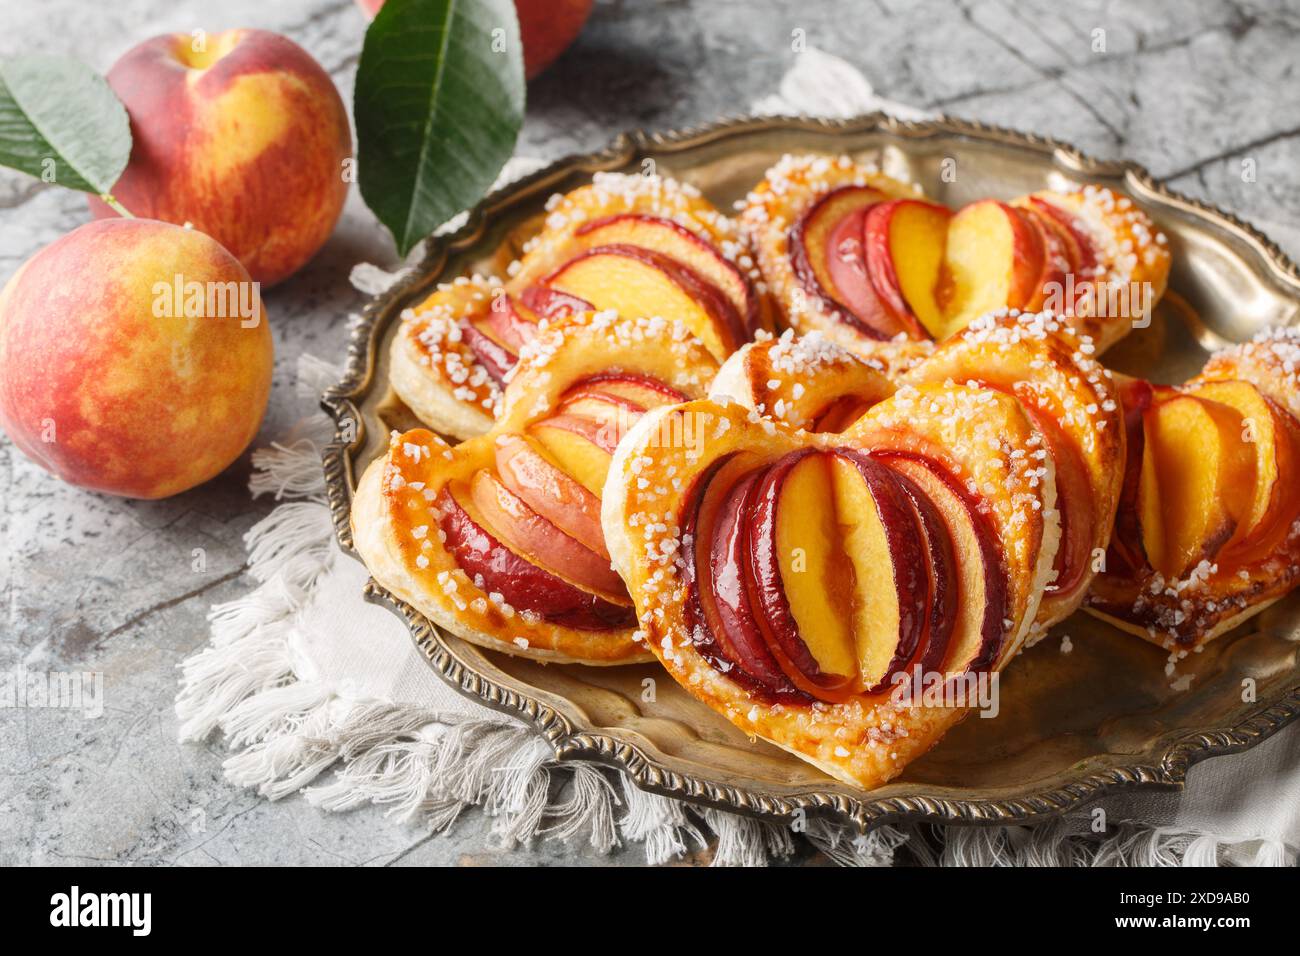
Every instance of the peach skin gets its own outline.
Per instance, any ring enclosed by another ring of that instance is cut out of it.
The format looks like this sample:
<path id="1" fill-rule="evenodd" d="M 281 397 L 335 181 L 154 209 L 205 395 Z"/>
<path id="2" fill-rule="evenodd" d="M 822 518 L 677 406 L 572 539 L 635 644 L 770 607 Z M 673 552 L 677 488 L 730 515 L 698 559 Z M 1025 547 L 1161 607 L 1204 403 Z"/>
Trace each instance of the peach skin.
<path id="1" fill-rule="evenodd" d="M 233 30 L 206 36 L 201 43 L 188 33 L 157 36 L 128 51 L 111 69 L 106 78 L 129 112 L 134 141 L 131 159 L 112 196 L 135 216 L 191 225 L 217 240 L 240 260 L 253 278 L 267 287 L 286 278 L 307 262 L 324 244 L 339 217 L 348 188 L 344 164 L 353 151 L 347 113 L 332 80 L 307 52 L 283 36 L 261 30 Z M 96 219 L 116 215 L 104 202 L 92 196 L 90 204 Z"/>
<path id="2" fill-rule="evenodd" d="M 89 222 L 41 250 L 20 268 L 0 293 L 0 424 L 21 451 L 46 469 L 73 485 L 123 496 L 154 499 L 173 495 L 212 478 L 235 460 L 255 436 L 269 397 L 273 360 L 272 338 L 256 286 L 237 260 L 211 238 L 197 231 L 153 220 L 115 219 Z"/>

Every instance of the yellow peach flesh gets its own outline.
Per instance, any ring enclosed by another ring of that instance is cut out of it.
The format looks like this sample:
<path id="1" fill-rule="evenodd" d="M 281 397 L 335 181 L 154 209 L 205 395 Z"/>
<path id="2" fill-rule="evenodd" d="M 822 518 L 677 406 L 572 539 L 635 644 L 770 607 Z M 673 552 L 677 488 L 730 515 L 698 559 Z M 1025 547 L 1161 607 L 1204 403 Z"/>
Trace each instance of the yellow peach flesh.
<path id="1" fill-rule="evenodd" d="M 799 629 L 799 635 L 823 673 L 843 676 L 855 674 L 857 669 L 851 612 L 851 576 L 846 570 L 835 514 L 835 497 L 826 456 L 813 453 L 796 464 L 784 480 L 777 508 L 776 545 L 785 597 Z"/>
<path id="2" fill-rule="evenodd" d="M 938 340 L 946 337 L 947 324 L 937 300 L 946 233 L 951 216 L 946 208 L 920 202 L 905 202 L 900 204 L 890 218 L 889 245 L 899 286 L 905 300 L 927 331 Z"/>
<path id="3" fill-rule="evenodd" d="M 846 459 L 835 457 L 832 465 L 833 497 L 844 550 L 850 565 L 838 576 L 852 581 L 853 607 L 852 621 L 861 685 L 866 688 L 874 687 L 884 679 L 898 647 L 900 617 L 894 573 L 894 560 L 875 500 L 857 467 Z"/>

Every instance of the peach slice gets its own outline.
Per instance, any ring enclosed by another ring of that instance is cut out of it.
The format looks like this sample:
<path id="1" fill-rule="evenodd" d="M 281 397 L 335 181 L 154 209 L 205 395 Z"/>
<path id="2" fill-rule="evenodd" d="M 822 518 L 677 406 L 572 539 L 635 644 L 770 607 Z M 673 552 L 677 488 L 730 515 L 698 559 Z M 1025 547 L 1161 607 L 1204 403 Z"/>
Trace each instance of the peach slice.
<path id="1" fill-rule="evenodd" d="M 948 230 L 944 259 L 948 280 L 948 298 L 940 338 L 965 327 L 976 318 L 989 312 L 1006 308 L 1024 308 L 1040 290 L 1037 285 L 1043 274 L 1045 252 L 1042 234 L 1020 210 L 996 200 L 983 200 L 964 207 L 953 217 Z"/>
<path id="2" fill-rule="evenodd" d="M 1146 417 L 1146 441 L 1161 499 L 1162 540 L 1156 541 L 1157 530 L 1144 528 L 1143 540 L 1153 567 L 1168 578 L 1180 577 L 1202 560 L 1213 558 L 1234 533 L 1246 510 L 1237 488 L 1253 488 L 1255 481 L 1255 453 L 1242 439 L 1242 415 L 1225 404 L 1190 395 L 1181 395 L 1156 404 Z"/>
<path id="3" fill-rule="evenodd" d="M 683 536 L 691 535 L 694 553 L 688 557 L 684 571 L 688 591 L 685 609 L 693 631 L 702 626 L 734 678 L 747 678 L 765 692 L 801 696 L 785 675 L 768 648 L 750 605 L 746 580 L 748 569 L 747 526 L 751 493 L 762 473 L 755 456 L 742 453 L 722 458 L 697 479 L 697 489 L 690 497 L 694 504 L 683 523 Z"/>
<path id="4" fill-rule="evenodd" d="M 533 285 L 524 290 L 520 297 L 520 301 L 524 308 L 539 318 L 552 319 L 563 318 L 585 312 L 594 311 L 594 307 L 590 302 L 578 297 L 544 285 Z"/>
<path id="5" fill-rule="evenodd" d="M 506 603 L 517 609 L 530 611 L 553 623 L 586 630 L 602 630 L 635 626 L 635 609 L 580 589 L 510 550 L 489 531 L 464 490 L 453 492 L 452 486 L 445 486 L 437 499 L 440 529 L 446 537 L 446 545 L 462 570 L 474 578 L 483 578 L 483 590 L 500 594 Z"/>
<path id="6" fill-rule="evenodd" d="M 945 206 L 920 200 L 893 200 L 873 206 L 866 214 L 864 228 L 868 266 L 874 288 L 889 307 L 899 316 L 913 316 L 930 338 L 941 339 L 947 336 L 947 324 L 941 311 L 939 297 L 945 242 L 952 214 Z"/>
<path id="7" fill-rule="evenodd" d="M 611 568 L 608 556 L 601 556 L 561 530 L 526 504 L 486 468 L 475 473 L 471 481 L 471 498 L 489 529 L 508 547 L 574 584 L 608 598 L 628 600 L 621 579 Z"/>
<path id="8" fill-rule="evenodd" d="M 758 299 L 744 274 L 710 243 L 677 221 L 636 213 L 623 213 L 599 218 L 583 224 L 574 234 L 584 249 L 605 245 L 633 245 L 657 251 L 682 264 L 719 289 L 730 301 L 736 312 L 743 317 L 748 336 L 759 327 Z"/>
<path id="9" fill-rule="evenodd" d="M 662 405 L 680 403 L 688 400 L 682 393 L 652 378 L 621 373 L 611 373 L 587 379 L 567 392 L 566 398 L 580 396 L 600 396 L 612 398 L 630 409 L 644 412 Z"/>
<path id="10" fill-rule="evenodd" d="M 611 309 L 625 317 L 660 317 L 670 322 L 680 321 L 721 361 L 748 338 L 742 318 L 724 294 L 692 270 L 666 255 L 636 246 L 620 244 L 596 247 L 583 253 L 558 269 L 544 281 L 552 289 L 581 299 L 597 310 Z"/>
<path id="11" fill-rule="evenodd" d="M 461 323 L 461 329 L 464 340 L 480 364 L 498 385 L 503 384 L 509 371 L 517 361 L 517 355 L 494 338 L 492 334 L 475 322 L 467 320 Z"/>
<path id="12" fill-rule="evenodd" d="M 556 416 L 531 425 L 530 432 L 546 452 L 561 468 L 595 496 L 600 497 L 609 469 L 612 454 L 597 442 L 605 426 L 587 419 L 570 416 Z"/>
<path id="13" fill-rule="evenodd" d="M 1096 246 L 1088 231 L 1079 222 L 1071 211 L 1039 195 L 1031 195 L 1027 199 L 1034 209 L 1056 222 L 1072 241 L 1070 245 L 1070 255 L 1077 281 L 1088 281 L 1095 278 L 1098 262 Z"/>
<path id="14" fill-rule="evenodd" d="M 922 637 L 911 662 L 921 668 L 923 674 L 940 672 L 947 655 L 958 614 L 957 557 L 953 550 L 953 541 L 943 517 L 938 508 L 921 487 L 895 469 L 894 477 L 912 504 L 924 545 L 922 550 L 925 561 L 924 580 L 928 585 L 925 589 L 926 617 Z"/>
<path id="15" fill-rule="evenodd" d="M 887 458 L 887 464 L 919 487 L 942 517 L 952 544 L 953 553 L 959 557 L 956 563 L 957 614 L 941 669 L 948 675 L 985 670 L 996 665 L 1002 653 L 1004 622 L 1009 606 L 1006 573 L 994 543 L 995 537 L 977 508 L 959 489 L 956 483 L 941 474 L 937 467 L 918 459 L 900 456 Z"/>
<path id="16" fill-rule="evenodd" d="M 1121 383 L 1119 393 L 1124 415 L 1125 444 L 1126 448 L 1124 470 L 1111 538 L 1106 556 L 1107 570 L 1114 574 L 1135 575 L 1148 564 L 1143 545 L 1142 523 L 1139 502 L 1143 463 L 1146 459 L 1144 417 L 1154 401 L 1154 391 L 1149 382 L 1141 379 L 1129 379 Z"/>
<path id="17" fill-rule="evenodd" d="M 606 451 L 612 454 L 623 434 L 642 414 L 639 408 L 631 407 L 613 396 L 597 393 L 577 395 L 563 400 L 554 418 L 577 418 L 596 423 L 599 427 L 598 431 L 590 433 L 593 440 Z"/>
<path id="18" fill-rule="evenodd" d="M 801 216 L 790 232 L 788 243 L 793 271 L 806 292 L 819 298 L 828 311 L 844 316 L 849 323 L 870 338 L 889 339 L 903 331 L 915 336 L 921 331 L 908 316 L 896 314 L 883 303 L 870 281 L 863 227 L 867 209 L 889 198 L 884 193 L 866 186 L 844 186 L 828 192 Z"/>
<path id="19" fill-rule="evenodd" d="M 1021 216 L 1039 235 L 1043 250 L 1041 273 L 1033 285 L 1033 292 L 1023 307 L 1025 311 L 1038 312 L 1049 306 L 1055 311 L 1063 314 L 1068 311 L 1063 300 L 1067 274 L 1073 271 L 1071 259 L 1071 244 L 1067 243 L 1066 234 L 1055 222 L 1029 208 L 1016 206 L 1016 210 Z"/>
<path id="20" fill-rule="evenodd" d="M 601 502 L 598 495 L 594 494 L 555 464 L 526 437 L 510 433 L 497 438 L 494 448 L 495 461 L 502 483 L 536 512 L 609 562 L 600 519 Z"/>
<path id="21" fill-rule="evenodd" d="M 1165 534 L 1160 487 L 1156 458 L 1150 442 L 1145 442 L 1140 457 L 1139 473 L 1136 502 L 1136 512 L 1145 562 L 1153 568 L 1167 568 L 1165 552 Z"/>
<path id="22" fill-rule="evenodd" d="M 929 594 L 928 567 L 916 511 L 895 476 L 881 464 L 851 449 L 839 449 L 831 459 L 831 485 L 835 514 L 851 574 L 827 568 L 827 575 L 851 582 L 851 621 L 860 685 L 869 694 L 888 687 L 893 676 L 910 662 L 923 637 Z"/>
<path id="23" fill-rule="evenodd" d="M 857 671 L 852 651 L 854 643 L 850 617 L 851 595 L 845 581 L 832 481 L 826 456 L 814 454 L 805 456 L 789 470 L 781 486 L 776 508 L 775 549 L 786 599 L 801 639 L 822 674 L 851 676 Z"/>
<path id="24" fill-rule="evenodd" d="M 769 650 L 796 687 L 822 700 L 845 700 L 858 685 L 856 650 L 850 621 L 851 583 L 842 571 L 844 556 L 835 519 L 833 489 L 827 458 L 820 453 L 802 451 L 789 454 L 767 470 L 753 491 L 753 509 L 749 526 L 750 572 L 746 579 L 750 599 Z"/>
<path id="25" fill-rule="evenodd" d="M 537 330 L 537 316 L 522 303 L 502 290 L 493 295 L 490 308 L 484 323 L 488 332 L 506 348 L 517 355 L 526 343 L 536 336 Z"/>
<path id="26" fill-rule="evenodd" d="M 1084 264 L 1087 259 L 1079 236 L 1069 228 L 1052 212 L 1045 208 L 1048 204 L 1038 197 L 1026 196 L 1012 202 L 1039 230 L 1044 240 L 1044 273 L 1037 293 L 1028 306 L 1028 311 L 1049 308 L 1060 314 L 1072 314 L 1085 283 L 1091 280 L 1095 266 L 1095 256 L 1085 274 Z M 1073 276 L 1075 300 L 1067 302 L 1064 297 L 1069 276 Z M 1089 244 L 1087 255 L 1091 255 L 1092 248 Z M 1057 296 L 1051 295 L 1059 289 Z"/>
<path id="27" fill-rule="evenodd" d="M 1195 385 L 1194 394 L 1234 409 L 1242 416 L 1243 430 L 1241 439 L 1253 444 L 1255 455 L 1255 481 L 1252 487 L 1229 487 L 1226 492 L 1239 500 L 1231 510 L 1243 516 L 1232 539 L 1225 548 L 1253 550 L 1250 545 L 1272 537 L 1269 533 L 1290 511 L 1286 483 L 1281 476 L 1295 474 L 1297 455 L 1288 416 L 1253 385 L 1245 381 L 1229 380 Z"/>

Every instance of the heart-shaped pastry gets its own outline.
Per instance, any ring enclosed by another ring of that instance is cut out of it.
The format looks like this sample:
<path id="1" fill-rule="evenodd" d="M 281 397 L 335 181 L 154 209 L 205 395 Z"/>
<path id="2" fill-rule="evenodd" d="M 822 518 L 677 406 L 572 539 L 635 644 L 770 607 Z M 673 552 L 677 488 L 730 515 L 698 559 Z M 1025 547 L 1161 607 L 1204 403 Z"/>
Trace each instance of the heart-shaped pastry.
<path id="1" fill-rule="evenodd" d="M 1040 606 L 1032 640 L 1079 607 L 1109 543 L 1123 476 L 1125 430 L 1118 390 L 1111 373 L 1093 359 L 1091 343 L 1054 315 L 1004 312 L 982 317 L 920 358 L 911 356 L 891 364 L 881 361 L 908 343 L 886 343 L 862 361 L 814 333 L 795 339 L 791 334 L 747 346 L 723 364 L 710 396 L 728 396 L 765 415 L 814 432 L 842 432 L 901 385 L 964 383 L 989 388 L 1014 396 L 1032 420 L 1054 468 L 1063 542 L 1056 555 L 1055 573 Z"/>
<path id="2" fill-rule="evenodd" d="M 1300 389 L 1300 329 L 1267 330 L 1251 341 L 1214 354 L 1200 374 L 1178 388 L 1129 379 L 1122 385 L 1129 449 L 1123 494 L 1104 573 L 1094 582 L 1087 606 L 1096 615 L 1168 649 L 1178 659 L 1264 609 L 1300 583 Z"/>
<path id="3" fill-rule="evenodd" d="M 761 416 L 755 409 L 711 399 L 651 410 L 628 434 L 615 455 L 604 490 L 602 521 L 611 558 L 628 585 L 647 644 L 681 686 L 744 731 L 764 738 L 848 782 L 872 788 L 894 777 L 964 715 L 974 700 L 961 692 L 1006 664 L 1028 637 L 1053 568 L 1059 537 L 1055 468 L 1033 421 L 1015 397 L 995 389 L 952 382 L 899 387 L 840 433 L 810 433 Z M 951 692 L 944 704 L 899 694 L 912 673 Z"/>
<path id="4" fill-rule="evenodd" d="M 853 351 L 869 353 L 895 338 L 942 341 L 980 317 L 998 309 L 1051 310 L 1064 317 L 1100 351 L 1145 322 L 1165 289 L 1170 261 L 1164 238 L 1131 200 L 1095 186 L 1030 194 L 1007 203 L 989 199 L 973 202 L 955 212 L 922 196 L 919 190 L 842 156 L 788 156 L 772 167 L 745 200 L 740 224 L 756 254 L 762 276 L 796 332 L 818 331 Z"/>
<path id="5" fill-rule="evenodd" d="M 736 224 L 717 210 L 695 188 L 661 176 L 596 173 L 591 183 L 549 200 L 541 231 L 522 244 L 520 259 L 501 263 L 506 280 L 475 275 L 443 285 L 407 315 L 391 347 L 391 383 L 396 393 L 421 420 L 438 432 L 463 439 L 484 433 L 492 424 L 500 393 L 521 350 L 547 323 L 579 312 L 613 310 L 624 316 L 655 316 L 684 325 L 720 361 L 762 329 L 772 328 L 771 301 L 756 289 L 757 271 L 744 249 Z M 508 247 L 497 258 L 509 259 Z"/>
<path id="6" fill-rule="evenodd" d="M 611 565 L 600 522 L 600 496 L 613 453 L 623 435 L 649 410 L 703 396 L 718 367 L 711 354 L 682 324 L 656 319 L 621 320 L 611 312 L 585 313 L 547 323 L 523 349 L 503 393 L 499 418 L 486 434 L 452 447 L 424 428 L 393 436 L 387 453 L 370 465 L 359 482 L 351 513 L 355 545 L 376 581 L 439 625 L 476 644 L 545 661 L 617 664 L 649 658 L 644 646 L 634 641 L 635 613 L 625 585 Z"/>

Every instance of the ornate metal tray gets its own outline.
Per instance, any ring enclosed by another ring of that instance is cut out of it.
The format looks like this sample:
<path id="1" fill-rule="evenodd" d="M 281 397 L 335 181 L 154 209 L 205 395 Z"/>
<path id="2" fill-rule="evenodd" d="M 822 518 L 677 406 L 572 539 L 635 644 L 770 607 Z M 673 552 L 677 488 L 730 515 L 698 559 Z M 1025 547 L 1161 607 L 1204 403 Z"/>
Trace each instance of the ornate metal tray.
<path id="1" fill-rule="evenodd" d="M 1282 602 L 1179 665 L 1192 687 L 1175 692 L 1161 650 L 1078 613 L 1004 672 L 1001 714 L 995 719 L 969 718 L 893 783 L 869 793 L 843 785 L 765 742 L 751 740 L 679 689 L 655 664 L 610 669 L 540 664 L 480 649 L 438 629 L 371 581 L 366 594 L 400 613 L 433 669 L 463 693 L 536 726 L 561 759 L 590 759 L 623 768 L 644 789 L 722 808 L 779 818 L 801 811 L 832 816 L 864 828 L 905 818 L 954 823 L 1004 823 L 1055 814 L 1119 789 L 1181 788 L 1194 761 L 1248 749 L 1300 715 L 1300 597 Z M 486 198 L 456 233 L 433 241 L 421 266 L 369 306 L 352 339 L 346 377 L 323 398 L 339 429 L 323 460 L 338 539 L 350 551 L 349 509 L 356 476 L 385 445 L 388 432 L 416 422 L 387 386 L 387 345 L 398 315 L 441 281 L 474 269 L 497 271 L 533 229 L 548 195 L 575 187 L 600 170 L 641 170 L 651 161 L 659 171 L 694 183 L 726 210 L 785 152 L 812 151 L 872 155 L 924 185 L 927 194 L 955 205 L 985 195 L 1008 197 L 1044 186 L 1054 174 L 1114 187 L 1144 206 L 1166 233 L 1175 259 L 1169 291 L 1150 327 L 1135 332 L 1105 356 L 1110 366 L 1163 381 L 1178 382 L 1198 370 L 1207 351 L 1267 324 L 1296 322 L 1300 314 L 1300 272 L 1268 239 L 1227 213 L 1168 191 L 1136 164 L 1096 161 L 1057 141 L 953 120 L 909 124 L 876 114 L 845 122 L 787 118 L 744 119 L 667 134 L 623 134 L 602 151 L 562 160 Z M 643 700 L 643 679 L 656 677 L 654 701 Z M 1254 680 L 1254 700 L 1242 690 L 1246 677 Z M 1063 635 L 1074 649 L 1062 653 Z"/>

